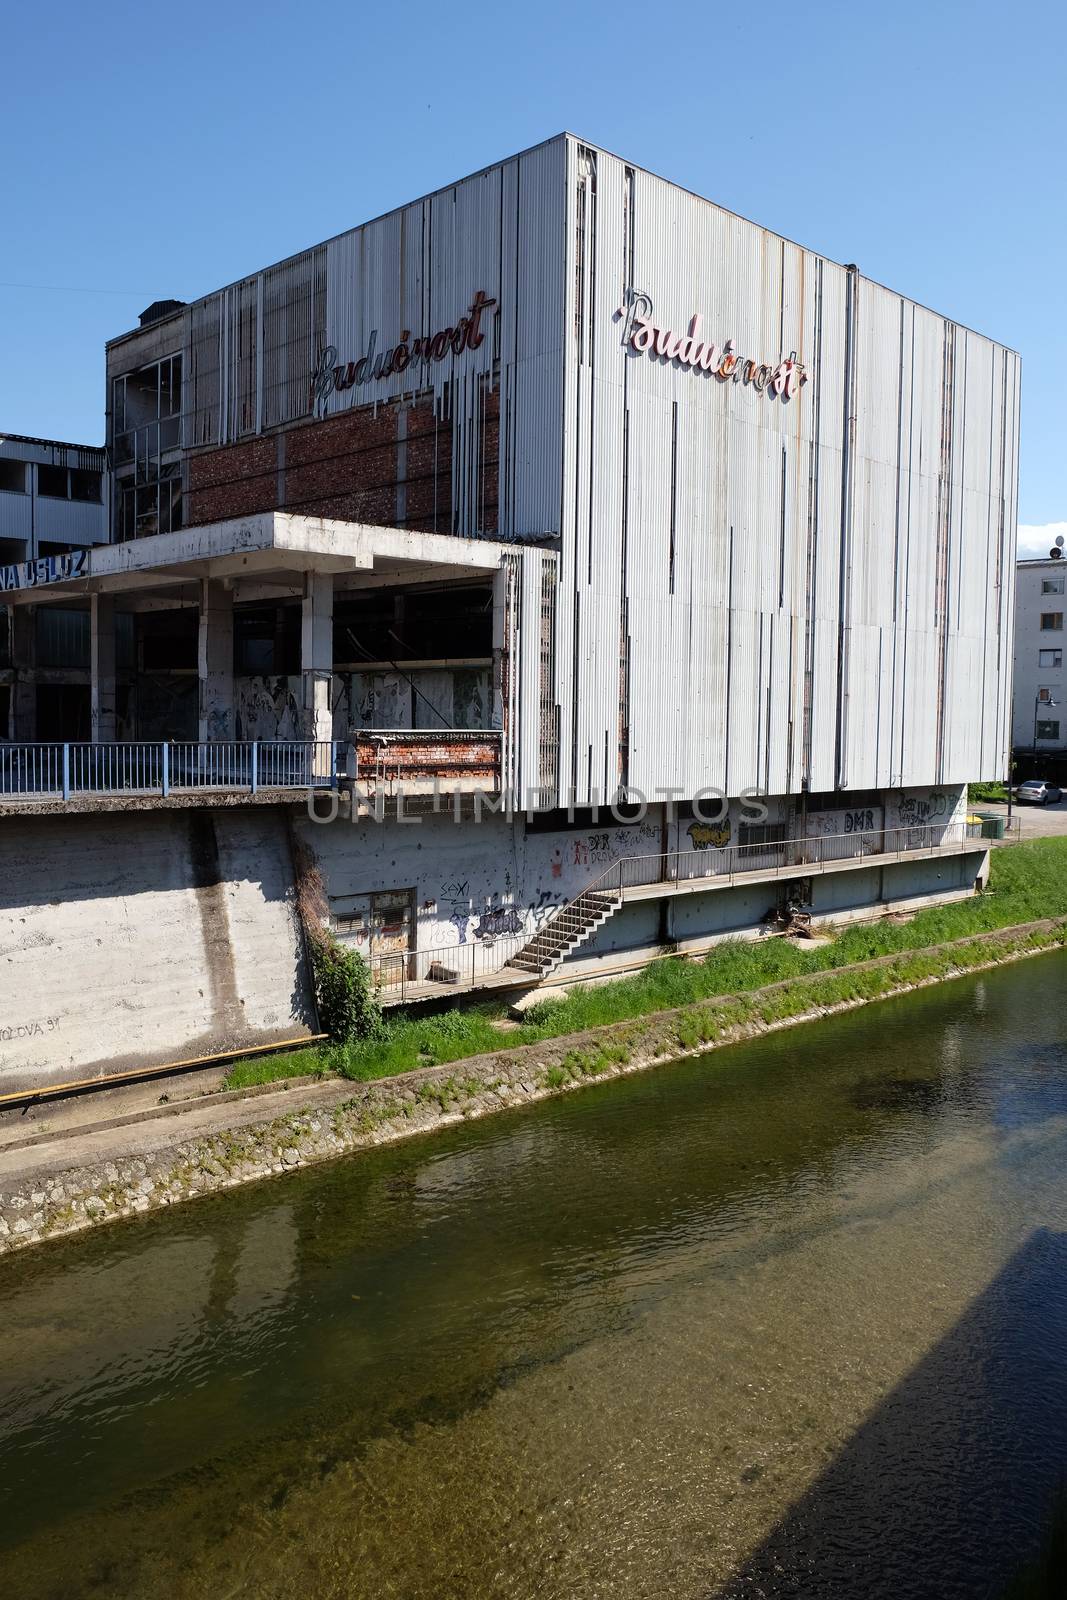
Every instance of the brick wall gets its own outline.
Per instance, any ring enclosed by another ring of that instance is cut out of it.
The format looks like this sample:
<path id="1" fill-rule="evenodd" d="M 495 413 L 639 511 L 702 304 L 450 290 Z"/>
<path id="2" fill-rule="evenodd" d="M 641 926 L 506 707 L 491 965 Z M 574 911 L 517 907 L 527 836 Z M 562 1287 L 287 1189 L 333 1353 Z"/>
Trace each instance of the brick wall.
<path id="1" fill-rule="evenodd" d="M 276 438 L 264 437 L 231 446 L 221 450 L 195 455 L 190 459 L 189 491 L 185 497 L 184 513 L 186 524 L 208 522 L 277 508 L 276 477 Z"/>
<path id="2" fill-rule="evenodd" d="M 272 509 L 286 509 L 310 515 L 427 531 L 453 532 L 453 433 L 451 420 L 436 418 L 429 402 L 400 410 L 397 406 L 363 407 L 260 438 L 189 456 L 185 524 L 195 525 Z M 481 461 L 477 517 L 481 531 L 496 532 L 499 441 L 499 403 L 497 393 L 486 390 L 481 403 Z"/>

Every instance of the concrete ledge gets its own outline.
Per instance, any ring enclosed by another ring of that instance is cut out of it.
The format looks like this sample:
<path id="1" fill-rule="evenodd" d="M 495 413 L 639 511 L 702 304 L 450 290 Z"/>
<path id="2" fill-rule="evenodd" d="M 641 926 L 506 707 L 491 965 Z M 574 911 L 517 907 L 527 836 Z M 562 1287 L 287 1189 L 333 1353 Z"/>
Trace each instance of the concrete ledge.
<path id="1" fill-rule="evenodd" d="M 187 809 L 193 807 L 226 808 L 253 805 L 306 805 L 308 791 L 304 789 L 262 787 L 254 793 L 246 789 L 202 789 L 174 792 L 165 797 L 157 793 L 130 793 L 107 795 L 74 795 L 68 801 L 59 796 L 0 797 L 0 815 L 23 818 L 50 815 L 96 814 L 127 811 L 137 812 Z M 332 791 L 312 791 L 318 795 Z"/>
<path id="2" fill-rule="evenodd" d="M 706 1000 L 678 1009 L 370 1083 L 330 1082 L 299 1087 L 300 1109 L 292 1111 L 293 1091 L 282 1089 L 223 1103 L 209 1097 L 185 1113 L 41 1142 L 0 1152 L 0 1254 L 333 1158 L 356 1149 L 397 1140 L 682 1057 L 692 1055 L 1062 946 L 1067 940 L 1067 916 L 971 937 L 948 945 L 908 951 L 771 985 L 751 993 Z M 884 974 L 873 990 L 827 1004 L 818 1002 L 818 984 Z M 935 976 L 924 975 L 922 967 L 940 959 L 945 963 Z M 789 991 L 796 1008 L 783 1013 L 782 998 Z"/>
<path id="3" fill-rule="evenodd" d="M 714 874 L 707 877 L 669 880 L 623 888 L 622 897 L 624 903 L 777 882 L 788 882 L 809 877 L 860 870 L 878 869 L 888 865 L 986 853 L 990 841 L 975 839 L 964 842 L 865 855 L 845 856 L 819 862 L 786 864 L 729 873 Z M 829 913 L 822 920 L 833 920 Z"/>

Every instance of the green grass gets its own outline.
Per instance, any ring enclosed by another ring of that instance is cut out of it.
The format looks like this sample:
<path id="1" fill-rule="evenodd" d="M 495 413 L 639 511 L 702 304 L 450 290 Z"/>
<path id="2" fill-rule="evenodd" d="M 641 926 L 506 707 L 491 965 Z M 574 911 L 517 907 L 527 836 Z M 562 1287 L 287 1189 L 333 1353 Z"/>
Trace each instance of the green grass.
<path id="1" fill-rule="evenodd" d="M 230 1088 L 316 1071 L 335 1072 L 357 1081 L 381 1078 L 490 1051 L 529 1044 L 729 994 L 743 994 L 792 977 L 833 970 L 878 957 L 913 951 L 1043 918 L 1067 915 L 1067 837 L 1040 840 L 993 850 L 989 892 L 920 913 L 906 923 L 879 921 L 845 927 L 829 944 L 808 944 L 778 938 L 725 942 L 699 961 L 674 957 L 656 961 L 636 976 L 598 985 L 574 987 L 565 997 L 533 1006 L 520 1026 L 503 1032 L 496 1025 L 507 1013 L 499 1002 L 478 1003 L 429 1017 L 388 1016 L 382 1038 L 346 1046 L 327 1046 L 241 1063 L 224 1081 Z M 841 974 L 837 980 L 817 986 L 818 1005 L 883 992 L 884 985 L 858 974 Z M 773 995 L 749 1009 L 766 1021 L 796 1014 L 812 1000 Z M 908 981 L 938 974 L 952 963 L 932 958 L 908 963 Z M 685 1025 L 694 1045 L 715 1035 L 699 1031 L 714 1025 L 695 1020 Z"/>
<path id="2" fill-rule="evenodd" d="M 328 1050 L 310 1047 L 298 1051 L 253 1057 L 235 1063 L 228 1072 L 223 1085 L 227 1089 L 245 1088 L 282 1079 L 312 1075 L 325 1077 L 331 1069 L 327 1060 Z"/>

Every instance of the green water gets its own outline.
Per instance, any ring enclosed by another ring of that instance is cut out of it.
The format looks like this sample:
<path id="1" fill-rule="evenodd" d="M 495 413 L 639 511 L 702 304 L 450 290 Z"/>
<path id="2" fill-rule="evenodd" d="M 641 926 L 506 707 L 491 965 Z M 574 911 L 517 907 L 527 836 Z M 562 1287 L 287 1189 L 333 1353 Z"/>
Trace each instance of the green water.
<path id="1" fill-rule="evenodd" d="M 1039 1539 L 1050 1492 L 1067 1465 L 1067 954 L 1055 954 L 761 1041 L 208 1200 L 0 1262 L 0 1593 L 15 1600 L 81 1597 L 508 1597 L 571 1600 L 730 1596 L 937 1597 L 997 1595 L 1001 1579 Z"/>

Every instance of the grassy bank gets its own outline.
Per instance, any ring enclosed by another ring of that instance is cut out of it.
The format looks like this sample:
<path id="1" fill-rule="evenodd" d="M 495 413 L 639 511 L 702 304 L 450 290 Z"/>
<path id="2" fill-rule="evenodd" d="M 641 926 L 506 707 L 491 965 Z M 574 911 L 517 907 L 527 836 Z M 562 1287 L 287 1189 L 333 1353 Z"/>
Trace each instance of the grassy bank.
<path id="1" fill-rule="evenodd" d="M 521 1025 L 501 1031 L 507 1008 L 497 1001 L 458 1008 L 438 1016 L 389 1018 L 381 1038 L 345 1047 L 316 1047 L 277 1057 L 238 1064 L 227 1077 L 227 1088 L 313 1073 L 335 1072 L 355 1080 L 371 1080 L 511 1046 L 531 1044 L 611 1023 L 635 1019 L 717 996 L 743 993 L 795 977 L 827 973 L 824 983 L 803 986 L 803 1004 L 825 1005 L 886 992 L 886 979 L 864 975 L 864 986 L 856 992 L 857 977 L 833 976 L 833 970 L 885 956 L 915 952 L 915 959 L 897 964 L 896 982 L 917 982 L 950 969 L 951 961 L 920 955 L 930 947 L 1044 918 L 1067 915 L 1067 838 L 1049 838 L 993 851 L 990 890 L 973 898 L 924 911 L 905 923 L 882 921 L 849 926 L 828 944 L 810 944 L 777 938 L 723 943 L 700 960 L 662 959 L 632 978 L 572 990 L 563 998 L 532 1007 Z"/>

